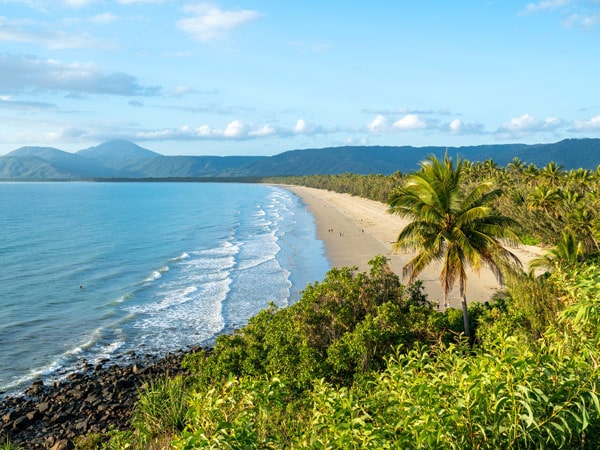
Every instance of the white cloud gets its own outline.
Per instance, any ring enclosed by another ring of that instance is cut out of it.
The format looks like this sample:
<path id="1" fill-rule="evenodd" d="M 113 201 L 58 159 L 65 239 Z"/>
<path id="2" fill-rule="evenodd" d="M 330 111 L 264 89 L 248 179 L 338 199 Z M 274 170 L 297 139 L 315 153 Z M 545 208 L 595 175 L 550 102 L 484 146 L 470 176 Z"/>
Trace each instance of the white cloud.
<path id="1" fill-rule="evenodd" d="M 543 121 L 539 120 L 530 114 L 526 113 L 519 117 L 513 118 L 503 124 L 500 130 L 509 132 L 524 133 L 528 133 L 532 132 L 554 130 L 561 127 L 563 125 L 563 121 L 559 118 L 553 117 L 548 118 Z"/>
<path id="2" fill-rule="evenodd" d="M 526 5 L 522 12 L 523 15 L 543 13 L 551 13 L 557 11 L 563 16 L 561 23 L 566 28 L 577 27 L 584 29 L 595 29 L 600 23 L 600 12 L 597 5 L 600 4 L 597 0 L 593 0 L 584 2 L 575 0 L 542 0 L 537 2 L 533 2 Z"/>
<path id="3" fill-rule="evenodd" d="M 293 129 L 293 132 L 298 134 L 302 133 L 306 133 L 308 130 L 308 126 L 304 119 L 298 119 Z"/>
<path id="4" fill-rule="evenodd" d="M 272 135 L 276 134 L 277 130 L 272 126 L 267 124 L 263 126 L 256 130 L 253 130 L 248 133 L 248 136 L 255 137 L 263 137 Z"/>
<path id="5" fill-rule="evenodd" d="M 575 13 L 563 20 L 562 24 L 566 27 L 570 28 L 573 27 L 577 27 L 585 29 L 592 29 L 596 27 L 600 22 L 600 13 L 592 14 L 581 14 Z"/>
<path id="6" fill-rule="evenodd" d="M 256 125 L 246 124 L 240 120 L 235 120 L 229 123 L 224 129 L 220 128 L 216 128 L 205 124 L 195 128 L 187 125 L 176 128 L 157 130 L 148 130 L 136 132 L 132 138 L 143 140 L 196 140 L 200 139 L 221 140 L 248 140 L 264 138 L 289 138 L 297 134 L 324 133 L 334 133 L 339 130 L 326 130 L 320 126 L 310 125 L 306 123 L 303 119 L 299 119 L 293 128 L 286 128 L 275 126 L 271 124 Z"/>
<path id="7" fill-rule="evenodd" d="M 379 113 L 367 126 L 367 127 L 370 131 L 375 132 L 383 131 L 387 129 L 388 127 L 388 123 L 386 117 L 380 114 Z"/>
<path id="8" fill-rule="evenodd" d="M 32 89 L 42 89 L 64 91 L 69 93 L 106 94 L 127 96 L 140 95 L 148 96 L 158 94 L 161 88 L 154 86 L 142 86 L 134 76 L 118 72 L 106 74 L 92 64 L 82 63 L 65 63 L 58 60 L 6 54 L 0 54 L 0 91 L 9 93 Z"/>
<path id="9" fill-rule="evenodd" d="M 393 127 L 399 130 L 406 131 L 422 129 L 425 129 L 427 126 L 426 122 L 420 118 L 420 116 L 416 114 L 407 114 L 407 115 L 393 123 Z"/>
<path id="10" fill-rule="evenodd" d="M 513 118 L 503 124 L 496 132 L 497 137 L 504 139 L 519 138 L 538 133 L 554 132 L 564 127 L 564 122 L 561 118 L 551 117 L 541 120 L 530 114 L 526 113 L 521 116 Z"/>
<path id="11" fill-rule="evenodd" d="M 472 122 L 465 123 L 461 119 L 457 118 L 448 123 L 447 126 L 443 126 L 439 129 L 445 130 L 449 130 L 451 134 L 456 135 L 481 135 L 486 133 L 484 124 Z"/>
<path id="12" fill-rule="evenodd" d="M 189 4 L 183 7 L 184 12 L 192 15 L 177 22 L 177 26 L 194 38 L 203 42 L 225 38 L 229 32 L 243 25 L 260 17 L 260 15 L 257 11 L 249 10 L 238 10 L 224 11 L 211 4 L 205 3 L 198 4 Z"/>
<path id="13" fill-rule="evenodd" d="M 550 118 L 545 119 L 541 127 L 545 130 L 552 130 L 557 129 L 563 126 L 563 121 L 559 118 L 554 117 L 550 117 Z"/>
<path id="14" fill-rule="evenodd" d="M 508 122 L 505 122 L 502 128 L 507 131 L 516 132 L 531 131 L 539 126 L 539 121 L 534 117 L 527 113 L 519 117 L 510 119 Z"/>
<path id="15" fill-rule="evenodd" d="M 78 139 L 86 137 L 88 135 L 88 131 L 84 129 L 78 127 L 70 126 L 66 126 L 68 127 L 63 127 L 57 130 L 54 130 L 44 133 L 43 141 L 61 141 L 65 139 L 71 140 L 74 139 Z"/>
<path id="16" fill-rule="evenodd" d="M 588 120 L 577 120 L 573 122 L 572 131 L 582 132 L 595 131 L 600 131 L 600 115 L 592 118 Z"/>
<path id="17" fill-rule="evenodd" d="M 524 13 L 528 14 L 549 11 L 553 11 L 567 5 L 573 1 L 571 0 L 543 0 L 541 1 L 527 4 L 524 10 Z"/>
<path id="18" fill-rule="evenodd" d="M 240 138 L 244 136 L 246 132 L 246 127 L 240 120 L 236 120 L 228 124 L 223 134 L 225 137 L 236 138 Z"/>
<path id="19" fill-rule="evenodd" d="M 463 124 L 461 120 L 457 118 L 450 122 L 449 127 L 450 131 L 454 133 L 458 133 L 462 130 L 463 126 Z"/>

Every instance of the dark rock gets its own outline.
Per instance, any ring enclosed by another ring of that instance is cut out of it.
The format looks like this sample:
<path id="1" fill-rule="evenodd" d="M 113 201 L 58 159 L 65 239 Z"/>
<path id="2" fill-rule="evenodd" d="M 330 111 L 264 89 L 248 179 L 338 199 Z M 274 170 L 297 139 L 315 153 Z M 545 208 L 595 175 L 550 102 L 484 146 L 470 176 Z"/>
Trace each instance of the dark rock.
<path id="1" fill-rule="evenodd" d="M 61 450 L 74 448 L 74 438 L 93 432 L 105 432 L 109 429 L 126 430 L 130 428 L 129 420 L 132 415 L 140 391 L 151 379 L 182 374 L 181 361 L 187 353 L 210 350 L 197 347 L 187 352 L 182 351 L 158 358 L 133 352 L 128 353 L 121 362 L 110 365 L 106 359 L 94 365 L 84 362 L 80 370 L 69 375 L 62 381 L 55 381 L 47 385 L 41 380 L 37 380 L 20 396 L 5 396 L 0 399 L 0 443 L 8 440 L 27 449 L 50 449 Z"/>
<path id="2" fill-rule="evenodd" d="M 49 402 L 40 402 L 37 407 L 39 412 L 42 413 L 44 413 L 50 409 L 50 405 Z"/>
<path id="3" fill-rule="evenodd" d="M 31 422 L 31 418 L 30 420 L 26 415 L 18 417 L 16 420 L 13 421 L 13 430 L 18 430 L 26 428 Z"/>

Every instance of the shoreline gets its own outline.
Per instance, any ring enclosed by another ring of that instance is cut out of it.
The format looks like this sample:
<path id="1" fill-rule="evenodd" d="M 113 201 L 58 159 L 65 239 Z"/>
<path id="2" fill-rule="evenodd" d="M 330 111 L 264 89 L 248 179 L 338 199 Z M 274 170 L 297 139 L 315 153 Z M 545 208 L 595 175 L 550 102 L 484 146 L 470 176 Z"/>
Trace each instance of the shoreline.
<path id="1" fill-rule="evenodd" d="M 391 268 L 405 284 L 407 279 L 402 276 L 403 267 L 415 253 L 405 252 L 393 252 L 392 246 L 401 231 L 410 221 L 387 213 L 387 205 L 376 201 L 331 191 L 301 186 L 279 185 L 299 196 L 315 220 L 318 238 L 323 241 L 327 257 L 332 267 L 357 266 L 359 271 L 369 271 L 368 261 L 379 254 L 388 258 Z M 476 274 L 471 269 L 467 269 L 467 303 L 489 301 L 502 287 L 490 270 L 484 267 Z M 443 294 L 439 280 L 441 266 L 435 263 L 427 267 L 417 278 L 423 281 L 424 290 L 428 295 L 430 301 L 443 303 Z M 542 255 L 544 250 L 539 247 L 522 245 L 509 248 L 519 259 L 525 268 L 532 259 Z M 449 295 L 450 307 L 461 309 L 458 282 Z"/>
<path id="2" fill-rule="evenodd" d="M 11 443 L 30 449 L 49 449 L 58 450 L 74 448 L 74 439 L 92 432 L 106 434 L 110 429 L 123 430 L 130 429 L 130 422 L 139 394 L 150 380 L 187 374 L 180 364 L 186 355 L 200 351 L 209 352 L 213 349 L 206 347 L 196 347 L 188 349 L 172 352 L 162 356 L 132 352 L 122 355 L 119 360 L 109 360 L 92 365 L 84 361 L 79 369 L 72 372 L 63 380 L 46 383 L 41 380 L 34 381 L 25 391 L 19 394 L 0 394 L 0 443 L 10 439 Z"/>

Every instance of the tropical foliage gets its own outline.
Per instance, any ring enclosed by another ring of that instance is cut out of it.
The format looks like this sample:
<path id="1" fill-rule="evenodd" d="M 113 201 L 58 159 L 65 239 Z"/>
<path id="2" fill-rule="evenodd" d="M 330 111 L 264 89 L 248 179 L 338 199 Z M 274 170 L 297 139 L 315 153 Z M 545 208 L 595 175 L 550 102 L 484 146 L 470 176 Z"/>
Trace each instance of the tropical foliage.
<path id="1" fill-rule="evenodd" d="M 339 372 L 321 372 L 322 364 L 311 379 L 298 383 L 287 367 L 258 369 L 255 357 L 241 355 L 256 342 L 250 341 L 240 345 L 235 366 L 242 369 L 223 378 L 204 378 L 203 372 L 213 365 L 220 367 L 234 359 L 217 356 L 219 349 L 211 356 L 187 361 L 197 374 L 184 388 L 177 380 L 172 386 L 173 391 L 185 391 L 186 400 L 182 403 L 176 395 L 164 395 L 165 385 L 154 386 L 145 394 L 149 400 L 166 398 L 186 408 L 185 421 L 173 428 L 171 424 L 178 408 L 164 407 L 163 424 L 155 423 L 152 427 L 140 426 L 130 433 L 115 433 L 104 448 L 271 448 L 278 449 L 347 448 L 524 449 L 595 448 L 600 438 L 600 402 L 598 396 L 600 345 L 600 268 L 592 263 L 576 268 L 559 268 L 546 278 L 561 300 L 553 322 L 536 338 L 520 325 L 519 298 L 513 298 L 479 307 L 476 345 L 472 346 L 460 338 L 447 339 L 448 313 L 437 312 L 416 298 L 403 297 L 398 304 L 406 309 L 407 323 L 413 317 L 427 317 L 429 335 L 422 340 L 395 338 L 398 345 L 389 348 L 381 363 L 366 373 L 357 367 L 351 376 L 341 377 Z M 333 291 L 341 274 L 335 273 L 317 287 L 327 283 Z M 259 320 L 264 326 L 282 310 L 273 310 Z M 310 339 L 294 330 L 293 336 L 304 340 L 298 347 L 305 347 Z M 362 274 L 362 281 L 381 286 L 371 275 Z M 347 281 L 356 280 L 358 275 L 351 271 L 342 277 Z M 243 336 L 257 323 L 253 321 L 238 334 Z M 378 327 L 363 325 L 376 335 Z M 291 340 L 286 339 L 283 347 L 289 348 Z M 226 353 L 235 345 L 228 342 Z M 149 435 L 150 428 L 161 431 Z M 382 303 L 390 306 L 398 300 Z M 246 358 L 249 370 L 243 369 Z M 314 371 L 306 366 L 301 370 Z"/>
<path id="2" fill-rule="evenodd" d="M 466 271 L 469 266 L 478 272 L 484 264 L 502 281 L 503 270 L 520 263 L 518 258 L 503 246 L 504 242 L 517 245 L 519 239 L 510 229 L 516 225 L 513 220 L 496 212 L 490 205 L 503 193 L 500 189 L 493 189 L 490 182 L 476 184 L 467 191 L 463 189 L 463 162 L 457 159 L 456 164 L 446 155 L 442 161 L 432 157 L 422 164 L 419 172 L 408 176 L 403 185 L 390 196 L 389 209 L 391 213 L 410 218 L 411 222 L 399 233 L 394 248 L 414 250 L 418 253 L 404 266 L 404 273 L 410 282 L 414 281 L 421 272 L 433 262 L 441 262 L 440 280 L 446 305 L 449 292 L 458 281 L 463 310 L 465 332 L 469 335 L 469 326 L 466 293 L 467 276 Z"/>

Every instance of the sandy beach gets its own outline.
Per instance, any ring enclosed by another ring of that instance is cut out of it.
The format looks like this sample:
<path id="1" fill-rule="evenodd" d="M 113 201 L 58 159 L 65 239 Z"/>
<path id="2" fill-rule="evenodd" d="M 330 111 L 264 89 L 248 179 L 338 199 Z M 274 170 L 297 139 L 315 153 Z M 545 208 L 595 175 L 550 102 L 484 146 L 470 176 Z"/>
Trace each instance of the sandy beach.
<path id="1" fill-rule="evenodd" d="M 408 220 L 389 214 L 385 204 L 370 200 L 345 194 L 299 186 L 283 186 L 301 198 L 316 221 L 318 238 L 324 242 L 327 256 L 332 266 L 336 267 L 349 266 L 357 266 L 361 272 L 369 269 L 368 261 L 377 255 L 384 255 L 389 259 L 392 270 L 402 278 L 402 268 L 409 261 L 413 254 L 392 252 L 392 245 L 401 229 L 408 224 Z M 502 287 L 488 268 L 483 268 L 478 274 L 468 270 L 467 293 L 468 302 L 489 300 Z M 433 264 L 419 275 L 430 300 L 443 302 L 443 296 L 439 281 L 440 267 Z M 510 250 L 521 260 L 524 267 L 533 259 L 544 252 L 538 247 L 524 245 Z M 450 307 L 460 308 L 458 284 L 450 294 Z"/>

